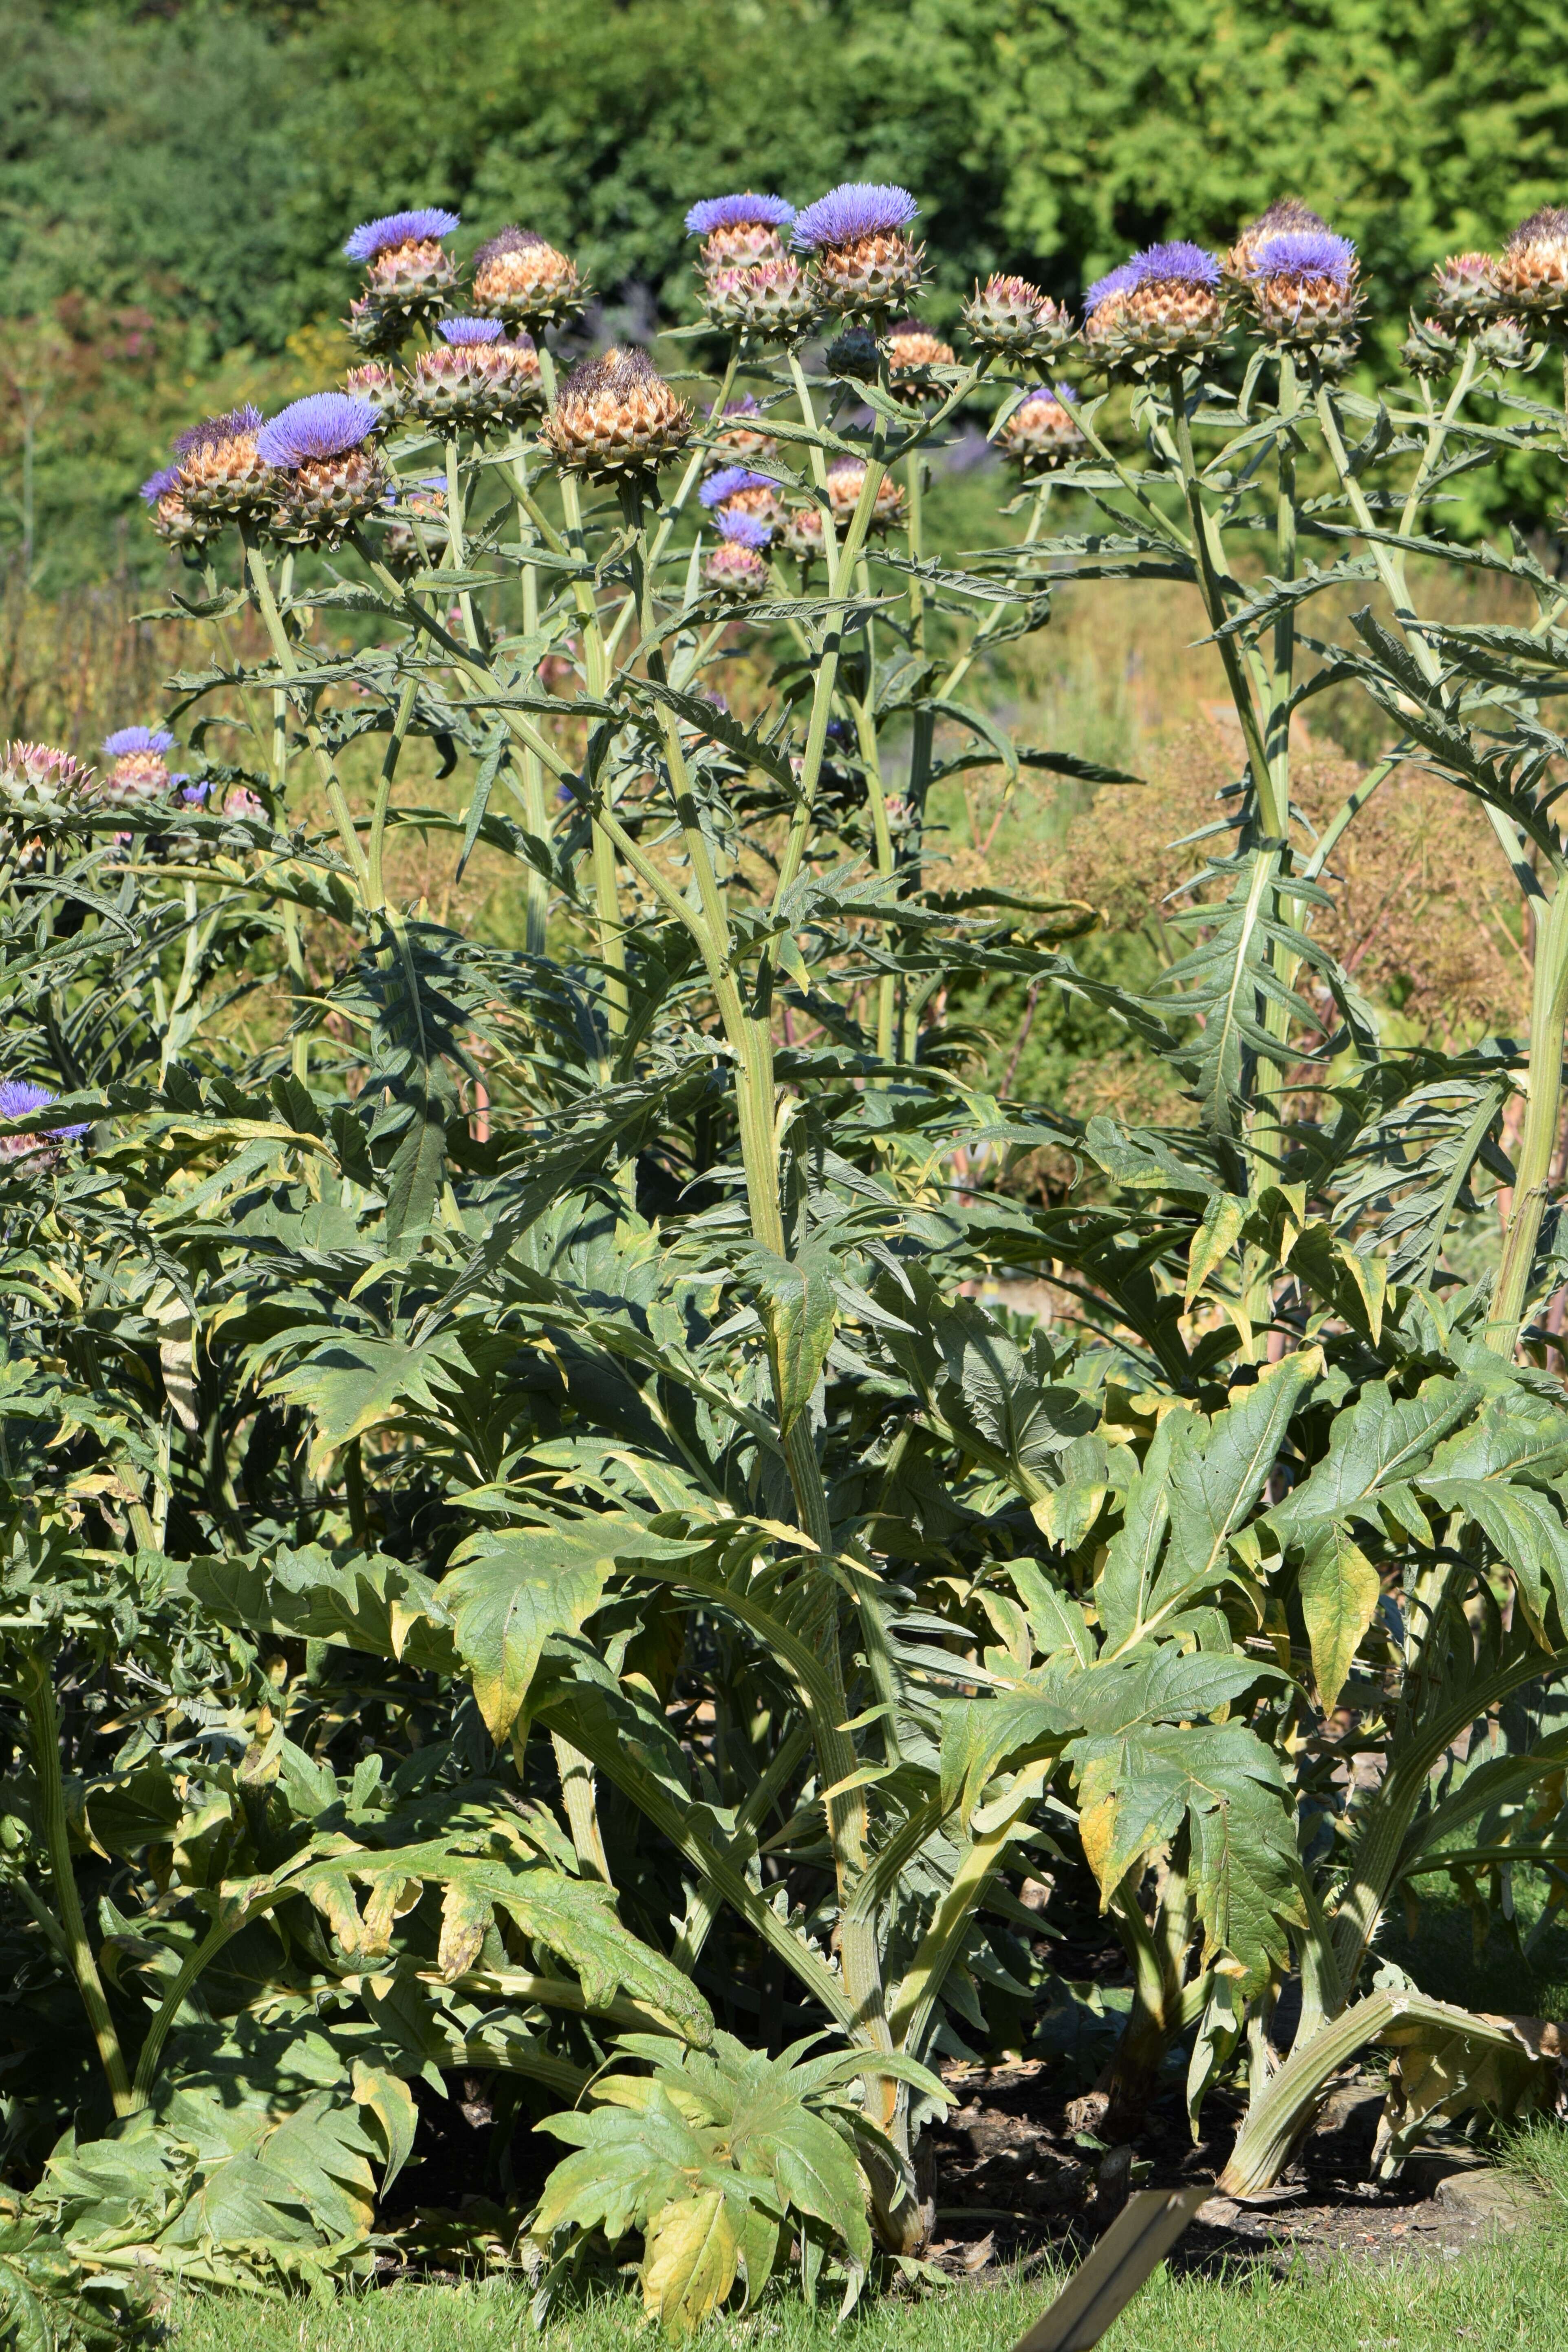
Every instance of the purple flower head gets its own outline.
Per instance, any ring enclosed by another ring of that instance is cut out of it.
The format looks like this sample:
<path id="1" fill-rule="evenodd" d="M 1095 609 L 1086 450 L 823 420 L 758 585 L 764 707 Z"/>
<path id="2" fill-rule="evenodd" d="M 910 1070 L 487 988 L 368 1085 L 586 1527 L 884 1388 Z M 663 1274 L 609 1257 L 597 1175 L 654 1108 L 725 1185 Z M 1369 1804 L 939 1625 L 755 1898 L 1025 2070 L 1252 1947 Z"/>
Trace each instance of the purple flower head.
<path id="1" fill-rule="evenodd" d="M 257 438 L 257 452 L 265 463 L 293 472 L 310 461 L 327 458 L 358 447 L 378 429 L 381 420 L 374 406 L 368 401 L 336 392 L 310 394 L 289 404 L 262 427 Z"/>
<path id="2" fill-rule="evenodd" d="M 719 229 L 747 226 L 781 227 L 796 219 L 793 206 L 778 195 L 744 193 L 699 201 L 685 215 L 685 226 L 689 235 L 705 238 Z"/>
<path id="3" fill-rule="evenodd" d="M 179 796 L 184 804 L 198 807 L 204 805 L 211 791 L 211 780 L 204 780 L 195 783 L 185 783 Z"/>
<path id="4" fill-rule="evenodd" d="M 172 748 L 175 739 L 168 730 L 130 726 L 111 733 L 104 739 L 101 748 L 104 756 L 111 760 L 133 753 L 162 754 Z"/>
<path id="5" fill-rule="evenodd" d="M 799 248 L 810 249 L 848 246 L 873 236 L 894 234 L 906 228 L 919 211 L 915 195 L 900 186 L 866 183 L 844 183 L 802 211 L 796 219 L 793 242 Z"/>
<path id="6" fill-rule="evenodd" d="M 701 488 L 698 494 L 701 503 L 710 509 L 746 490 L 756 488 L 776 489 L 777 486 L 769 478 L 738 466 L 731 466 L 716 472 Z"/>
<path id="7" fill-rule="evenodd" d="M 1220 268 L 1217 257 L 1191 241 L 1178 240 L 1156 244 L 1134 256 L 1127 267 L 1137 274 L 1133 282 L 1138 285 L 1172 280 L 1186 284 L 1217 288 L 1220 280 Z"/>
<path id="8" fill-rule="evenodd" d="M 1254 254 L 1251 274 L 1263 278 L 1281 277 L 1325 278 L 1340 288 L 1347 284 L 1356 268 L 1356 250 L 1353 241 L 1327 231 L 1304 230 L 1280 234 L 1263 240 Z"/>
<path id="9" fill-rule="evenodd" d="M 140 486 L 139 496 L 150 506 L 153 506 L 163 497 L 174 491 L 178 486 L 178 468 L 172 467 L 157 470 Z"/>
<path id="10" fill-rule="evenodd" d="M 454 232 L 460 225 L 460 215 L 438 207 L 425 207 L 401 211 L 369 221 L 357 227 L 344 244 L 343 252 L 351 261 L 369 262 L 380 252 L 409 243 L 437 240 Z"/>
<path id="11" fill-rule="evenodd" d="M 1085 316 L 1091 315 L 1107 300 L 1129 292 L 1142 281 L 1137 262 L 1130 259 L 1092 283 L 1086 291 L 1083 299 Z"/>
<path id="12" fill-rule="evenodd" d="M 10 1122 L 28 1118 L 46 1108 L 57 1098 L 54 1091 L 25 1080 L 0 1080 L 0 1121 Z M 86 1124 L 79 1124 L 49 1131 L 53 1137 L 74 1139 L 89 1132 Z"/>
<path id="13" fill-rule="evenodd" d="M 1048 386 L 1051 395 L 1060 404 L 1068 407 L 1077 404 L 1079 395 L 1076 390 L 1069 384 L 1060 382 Z"/>
<path id="14" fill-rule="evenodd" d="M 245 404 L 219 415 L 201 421 L 177 436 L 172 445 L 176 456 L 182 458 L 230 439 L 255 435 L 262 424 L 262 411 L 253 404 Z"/>
<path id="15" fill-rule="evenodd" d="M 444 319 L 438 322 L 438 332 L 449 346 L 464 348 L 492 343 L 500 338 L 503 331 L 502 323 L 498 320 L 465 316 Z"/>
<path id="16" fill-rule="evenodd" d="M 742 509 L 723 512 L 716 518 L 721 537 L 727 541 L 755 550 L 767 547 L 771 536 L 770 526 L 760 517 Z"/>
<path id="17" fill-rule="evenodd" d="M 760 413 L 758 401 L 754 395 L 748 393 L 727 403 L 724 412 L 725 418 L 754 415 Z"/>

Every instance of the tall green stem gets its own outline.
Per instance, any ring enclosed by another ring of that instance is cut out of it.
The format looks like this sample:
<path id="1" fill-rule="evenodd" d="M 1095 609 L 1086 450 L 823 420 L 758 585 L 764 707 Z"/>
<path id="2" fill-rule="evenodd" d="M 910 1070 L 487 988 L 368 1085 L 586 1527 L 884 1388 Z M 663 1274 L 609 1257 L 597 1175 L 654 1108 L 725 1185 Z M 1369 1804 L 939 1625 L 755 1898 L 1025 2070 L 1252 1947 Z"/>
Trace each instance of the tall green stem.
<path id="1" fill-rule="evenodd" d="M 57 1913 L 73 1971 L 118 2116 L 131 2114 L 144 2102 L 134 2094 L 87 1927 L 74 1874 L 65 1802 L 59 1726 L 50 1661 L 35 1649 L 24 1654 L 20 1678 L 28 1727 L 41 1826 L 48 1856 Z"/>

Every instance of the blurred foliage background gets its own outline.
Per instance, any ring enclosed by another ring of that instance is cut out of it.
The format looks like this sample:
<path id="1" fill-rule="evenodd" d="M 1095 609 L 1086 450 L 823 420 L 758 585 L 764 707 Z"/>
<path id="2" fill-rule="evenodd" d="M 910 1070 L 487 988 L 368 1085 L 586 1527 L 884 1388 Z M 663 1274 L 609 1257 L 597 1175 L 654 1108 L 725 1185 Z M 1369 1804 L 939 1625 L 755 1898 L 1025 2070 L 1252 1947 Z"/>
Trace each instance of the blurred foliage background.
<path id="1" fill-rule="evenodd" d="M 512 217 L 574 250 L 622 329 L 693 305 L 680 215 L 695 194 L 749 184 L 805 200 L 841 176 L 896 178 L 918 192 L 934 265 L 933 317 L 951 317 L 976 270 L 1015 266 L 1065 298 L 1136 244 L 1176 231 L 1218 243 L 1284 188 L 1301 194 L 1360 242 L 1392 341 L 1430 262 L 1455 246 L 1494 243 L 1536 205 L 1564 194 L 1568 60 L 1552 0 L 1488 11 L 1470 0 L 1300 0 L 1270 11 L 1211 0 L 1113 0 L 1076 12 L 1032 0 L 0 0 L 0 561 L 47 593 L 158 564 L 153 542 L 134 526 L 136 486 L 189 416 L 245 395 L 276 399 L 324 380 L 350 279 L 336 249 L 356 219 L 408 201 L 455 205 L 469 245 Z M 1511 486 L 1524 521 L 1543 520 L 1531 483 Z"/>

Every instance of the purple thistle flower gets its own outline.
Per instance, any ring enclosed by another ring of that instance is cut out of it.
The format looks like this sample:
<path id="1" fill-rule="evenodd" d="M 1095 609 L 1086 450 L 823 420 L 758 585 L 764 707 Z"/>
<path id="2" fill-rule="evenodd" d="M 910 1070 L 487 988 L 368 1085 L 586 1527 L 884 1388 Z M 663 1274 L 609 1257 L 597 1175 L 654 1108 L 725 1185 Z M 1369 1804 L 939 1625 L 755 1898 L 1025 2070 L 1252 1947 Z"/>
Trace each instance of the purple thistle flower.
<path id="1" fill-rule="evenodd" d="M 1218 257 L 1191 241 L 1178 240 L 1154 245 L 1133 257 L 1126 268 L 1136 273 L 1132 282 L 1138 285 L 1172 281 L 1217 288 L 1221 280 Z"/>
<path id="2" fill-rule="evenodd" d="M 408 243 L 437 240 L 454 232 L 460 225 L 459 215 L 435 206 L 400 211 L 358 226 L 341 249 L 351 261 L 370 262 L 379 252 Z"/>
<path id="3" fill-rule="evenodd" d="M 806 208 L 796 218 L 793 242 L 800 249 L 846 247 L 871 236 L 903 232 L 915 218 L 919 209 L 915 196 L 898 185 L 845 182 Z"/>
<path id="4" fill-rule="evenodd" d="M 1250 274 L 1260 278 L 1291 277 L 1325 278 L 1340 288 L 1346 285 L 1356 268 L 1356 248 L 1351 240 L 1327 231 L 1305 230 L 1278 234 L 1264 240 L 1256 249 Z"/>
<path id="5" fill-rule="evenodd" d="M 139 496 L 150 506 L 153 506 L 163 497 L 174 491 L 178 486 L 178 467 L 169 467 L 156 471 L 140 486 Z"/>
<path id="6" fill-rule="evenodd" d="M 1130 259 L 1092 283 L 1086 291 L 1083 299 L 1085 316 L 1091 315 L 1107 300 L 1131 291 L 1141 281 L 1137 263 Z"/>
<path id="7" fill-rule="evenodd" d="M 1079 394 L 1071 385 L 1059 382 L 1047 387 L 1051 396 L 1061 405 L 1070 407 L 1078 404 Z"/>
<path id="8" fill-rule="evenodd" d="M 754 226 L 778 228 L 795 221 L 795 208 L 779 195 L 744 193 L 699 201 L 692 205 L 684 218 L 687 234 L 705 238 L 719 229 Z"/>
<path id="9" fill-rule="evenodd" d="M 493 343 L 502 336 L 503 327 L 500 320 L 466 316 L 457 316 L 438 321 L 438 332 L 449 346 L 463 348 Z"/>
<path id="10" fill-rule="evenodd" d="M 725 418 L 759 415 L 759 406 L 755 395 L 748 393 L 727 402 L 724 413 Z"/>
<path id="11" fill-rule="evenodd" d="M 197 451 L 234 438 L 254 435 L 262 425 L 262 411 L 254 404 L 245 404 L 219 415 L 204 420 L 187 429 L 175 438 L 172 446 L 177 457 L 183 458 Z"/>
<path id="12" fill-rule="evenodd" d="M 721 536 L 726 541 L 755 550 L 762 549 L 768 544 L 771 535 L 770 526 L 760 517 L 743 509 L 724 511 L 715 518 Z"/>
<path id="13" fill-rule="evenodd" d="M 166 730 L 132 726 L 114 731 L 104 739 L 101 747 L 103 756 L 112 760 L 131 753 L 162 754 L 173 748 L 175 738 Z"/>
<path id="14" fill-rule="evenodd" d="M 368 401 L 338 393 L 319 393 L 291 403 L 262 427 L 257 438 L 257 452 L 265 463 L 293 472 L 308 462 L 340 455 L 359 446 L 378 429 L 381 420 L 374 406 Z"/>
<path id="15" fill-rule="evenodd" d="M 204 780 L 194 784 L 185 782 L 180 794 L 181 802 L 189 806 L 203 806 L 211 792 L 211 780 Z M 171 778 L 172 783 L 177 780 Z"/>
<path id="16" fill-rule="evenodd" d="M 699 500 L 706 508 L 711 509 L 745 490 L 755 488 L 777 489 L 777 484 L 769 478 L 737 465 L 719 469 L 698 490 Z"/>
<path id="17" fill-rule="evenodd" d="M 53 1091 L 26 1080 L 0 1079 L 0 1121 L 10 1122 L 28 1118 L 46 1108 L 58 1098 Z M 62 1139 L 76 1139 L 88 1132 L 87 1124 L 79 1124 L 47 1131 L 51 1136 Z M 6 1139 L 13 1153 L 19 1145 L 26 1148 L 30 1139 Z"/>

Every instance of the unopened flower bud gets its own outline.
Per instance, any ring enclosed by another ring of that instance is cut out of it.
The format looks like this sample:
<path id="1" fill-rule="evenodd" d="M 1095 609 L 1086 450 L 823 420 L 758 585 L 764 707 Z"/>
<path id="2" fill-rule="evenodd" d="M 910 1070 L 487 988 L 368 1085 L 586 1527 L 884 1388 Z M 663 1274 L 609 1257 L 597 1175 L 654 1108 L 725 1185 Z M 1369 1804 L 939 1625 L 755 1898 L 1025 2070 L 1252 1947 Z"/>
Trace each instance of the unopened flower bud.
<path id="1" fill-rule="evenodd" d="M 402 414 L 404 395 L 403 387 L 394 371 L 383 362 L 374 361 L 348 369 L 344 378 L 343 391 L 351 398 L 368 401 L 386 425 L 395 423 Z"/>
<path id="2" fill-rule="evenodd" d="M 473 309 L 477 314 L 538 331 L 582 310 L 587 291 L 574 262 L 534 232 L 509 225 L 481 247 L 474 258 Z"/>
<path id="3" fill-rule="evenodd" d="M 1016 462 L 1026 476 L 1051 471 L 1068 464 L 1086 446 L 1083 436 L 1071 412 L 1076 397 L 1065 385 L 1030 394 L 1009 415 L 997 438 L 1003 454 Z"/>
<path id="4" fill-rule="evenodd" d="M 721 542 L 706 558 L 703 572 L 707 584 L 730 597 L 751 598 L 765 593 L 770 580 L 764 552 L 771 535 L 768 522 L 742 509 L 718 515 Z"/>
<path id="5" fill-rule="evenodd" d="M 917 291 L 922 275 L 923 249 L 913 246 L 904 233 L 919 209 L 912 194 L 897 186 L 850 182 L 837 187 L 800 214 L 795 223 L 794 244 L 813 255 L 815 282 L 826 306 L 848 316 L 876 316 L 904 306 Z"/>
<path id="6" fill-rule="evenodd" d="M 1451 372 L 1458 361 L 1458 341 L 1451 324 L 1436 318 L 1418 319 L 1412 313 L 1411 331 L 1402 349 L 1403 362 L 1416 374 L 1440 378 Z"/>
<path id="7" fill-rule="evenodd" d="M 855 321 L 845 327 L 826 347 L 824 360 L 828 372 L 840 379 L 865 383 L 876 383 L 880 370 L 880 346 L 876 336 L 864 322 Z"/>
<path id="8" fill-rule="evenodd" d="M 1525 367 L 1531 350 L 1531 339 L 1526 327 L 1520 320 L 1505 315 L 1490 319 L 1475 334 L 1475 349 L 1480 358 L 1494 368 L 1506 372 L 1515 372 Z"/>
<path id="9" fill-rule="evenodd" d="M 964 325 L 976 343 L 983 350 L 1019 359 L 1046 360 L 1058 356 L 1072 339 L 1073 330 L 1070 314 L 1029 281 L 1011 275 L 994 275 L 979 286 L 963 311 Z"/>
<path id="10" fill-rule="evenodd" d="M 1495 314 L 1498 305 L 1497 263 L 1492 256 L 1479 252 L 1465 252 L 1445 257 L 1432 272 L 1431 307 L 1435 318 L 1451 323 L 1472 323 Z"/>
<path id="11" fill-rule="evenodd" d="M 27 824 L 46 813 L 68 812 L 89 804 L 97 796 L 94 772 L 68 751 L 40 742 L 17 740 L 5 742 L 0 752 L 0 818 L 15 818 Z"/>
<path id="12" fill-rule="evenodd" d="M 582 363 L 568 377 L 543 425 L 544 437 L 562 467 L 597 480 L 613 481 L 652 473 L 685 446 L 692 433 L 692 410 L 677 397 L 641 350 L 612 347 L 600 358 Z"/>
<path id="13" fill-rule="evenodd" d="M 704 306 L 712 323 L 757 341 L 794 341 L 817 315 L 817 295 L 806 270 L 789 257 L 758 264 L 718 268 L 706 277 L 703 295 Z"/>
<path id="14" fill-rule="evenodd" d="M 490 373 L 486 364 L 489 347 L 499 341 L 503 331 L 499 321 L 488 319 L 461 318 L 441 320 L 437 330 L 443 341 L 417 355 L 408 378 L 403 400 L 407 412 L 421 421 L 434 425 L 483 423 L 493 412 Z"/>

